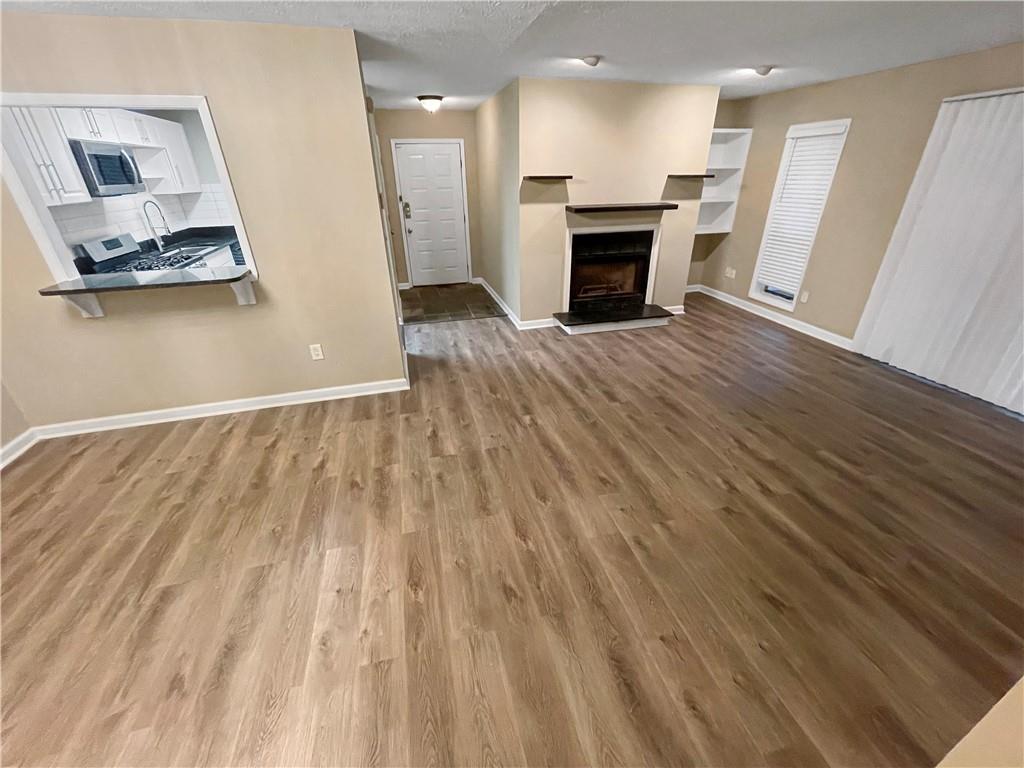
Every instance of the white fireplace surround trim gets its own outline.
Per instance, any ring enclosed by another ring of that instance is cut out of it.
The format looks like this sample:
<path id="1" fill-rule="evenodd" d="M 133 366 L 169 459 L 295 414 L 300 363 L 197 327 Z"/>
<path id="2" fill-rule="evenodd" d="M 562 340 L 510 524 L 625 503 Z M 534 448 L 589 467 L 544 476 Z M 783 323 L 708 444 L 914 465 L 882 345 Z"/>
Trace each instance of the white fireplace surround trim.
<path id="1" fill-rule="evenodd" d="M 572 241 L 574 233 L 587 234 L 594 234 L 616 232 L 654 231 L 646 290 L 645 303 L 649 304 L 653 303 L 653 299 L 660 246 L 661 223 L 639 225 L 635 224 L 595 226 L 588 225 L 572 226 L 567 227 L 566 243 L 563 273 L 563 285 L 561 311 L 565 312 L 569 311 L 569 300 L 572 254 Z"/>

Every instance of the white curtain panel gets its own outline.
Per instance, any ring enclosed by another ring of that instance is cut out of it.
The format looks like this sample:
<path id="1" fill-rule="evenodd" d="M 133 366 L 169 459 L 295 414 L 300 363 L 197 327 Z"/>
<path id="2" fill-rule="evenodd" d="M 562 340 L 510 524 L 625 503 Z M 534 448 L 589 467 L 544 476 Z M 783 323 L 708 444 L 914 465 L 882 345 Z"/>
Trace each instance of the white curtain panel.
<path id="1" fill-rule="evenodd" d="M 946 100 L 940 110 L 855 335 L 854 348 L 862 354 L 1024 414 L 1024 134 L 1024 91 Z"/>

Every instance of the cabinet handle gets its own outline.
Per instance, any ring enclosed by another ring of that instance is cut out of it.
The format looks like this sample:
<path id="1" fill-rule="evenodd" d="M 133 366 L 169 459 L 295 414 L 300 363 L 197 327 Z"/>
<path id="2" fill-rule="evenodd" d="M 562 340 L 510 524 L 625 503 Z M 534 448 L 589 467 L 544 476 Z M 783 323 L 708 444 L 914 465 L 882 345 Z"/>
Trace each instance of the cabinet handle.
<path id="1" fill-rule="evenodd" d="M 102 138 L 103 134 L 96 118 L 91 108 L 87 110 L 95 132 L 95 136 L 98 138 Z"/>
<path id="2" fill-rule="evenodd" d="M 51 192 L 59 201 L 60 198 L 60 191 L 56 180 L 51 175 L 51 165 L 43 163 L 39 166 L 46 179 Z"/>
<path id="3" fill-rule="evenodd" d="M 83 115 L 86 119 L 88 125 L 89 131 L 92 136 L 96 136 L 97 132 L 94 127 L 91 114 L 89 108 L 82 108 Z"/>
<path id="4" fill-rule="evenodd" d="M 52 171 L 55 181 L 58 186 L 60 191 L 65 192 L 67 191 L 63 184 L 63 182 L 53 162 L 48 163 L 48 168 Z"/>

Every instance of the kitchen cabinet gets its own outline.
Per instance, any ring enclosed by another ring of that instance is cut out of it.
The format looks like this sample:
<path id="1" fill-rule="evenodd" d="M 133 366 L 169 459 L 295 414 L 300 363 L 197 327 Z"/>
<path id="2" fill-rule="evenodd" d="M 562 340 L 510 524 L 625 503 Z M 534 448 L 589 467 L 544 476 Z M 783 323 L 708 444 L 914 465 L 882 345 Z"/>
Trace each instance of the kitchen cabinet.
<path id="1" fill-rule="evenodd" d="M 160 119 L 122 109 L 115 109 L 111 111 L 118 138 L 120 143 L 136 146 L 158 146 L 158 132 L 157 127 Z"/>
<path id="2" fill-rule="evenodd" d="M 24 169 L 25 174 L 38 191 L 47 206 L 87 202 L 92 199 L 73 156 L 55 110 L 48 108 L 4 107 L 3 112 L 3 127 L 5 140 L 10 137 L 12 159 Z"/>
<path id="3" fill-rule="evenodd" d="M 118 135 L 113 115 L 114 110 L 101 108 L 59 107 L 52 110 L 65 136 L 70 139 L 114 142 L 118 142 Z"/>
<path id="4" fill-rule="evenodd" d="M 202 191 L 198 171 L 183 126 L 175 122 L 163 120 L 157 120 L 157 127 L 160 146 L 165 148 L 170 169 L 172 182 L 172 191 L 178 193 L 197 193 Z"/>

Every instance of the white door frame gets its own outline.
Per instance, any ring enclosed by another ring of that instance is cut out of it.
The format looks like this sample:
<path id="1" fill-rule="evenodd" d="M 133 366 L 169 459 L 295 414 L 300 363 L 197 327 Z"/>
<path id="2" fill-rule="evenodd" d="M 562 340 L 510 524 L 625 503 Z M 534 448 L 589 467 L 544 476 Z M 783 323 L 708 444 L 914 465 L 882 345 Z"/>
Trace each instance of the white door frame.
<path id="1" fill-rule="evenodd" d="M 414 285 L 408 241 L 408 235 L 402 203 L 402 191 L 397 149 L 400 144 L 457 144 L 459 148 L 463 196 L 464 218 L 464 231 L 467 259 L 467 282 L 471 282 L 473 277 L 469 230 L 468 197 L 464 140 L 460 138 L 456 139 L 418 138 L 391 138 L 392 156 L 396 189 L 397 219 L 401 224 L 405 260 L 409 285 Z"/>

